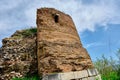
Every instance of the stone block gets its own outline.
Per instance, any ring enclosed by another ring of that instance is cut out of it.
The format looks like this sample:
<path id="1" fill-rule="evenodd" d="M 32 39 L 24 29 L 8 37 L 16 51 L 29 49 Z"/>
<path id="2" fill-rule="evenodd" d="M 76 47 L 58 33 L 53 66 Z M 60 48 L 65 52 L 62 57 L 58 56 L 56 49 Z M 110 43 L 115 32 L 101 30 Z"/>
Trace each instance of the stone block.
<path id="1" fill-rule="evenodd" d="M 97 76 L 99 73 L 97 69 L 96 69 L 95 69 Z"/>
<path id="2" fill-rule="evenodd" d="M 88 78 L 82 78 L 84 79 L 80 79 L 83 80 L 88 80 Z"/>
<path id="3" fill-rule="evenodd" d="M 41 80 L 61 80 L 60 77 L 60 73 L 55 73 L 57 74 L 51 74 L 43 76 L 43 79 Z"/>
<path id="4" fill-rule="evenodd" d="M 94 69 L 89 69 L 87 70 L 88 72 L 88 76 L 91 76 L 89 77 L 97 75 L 96 70 Z"/>
<path id="5" fill-rule="evenodd" d="M 94 77 L 88 77 L 88 80 L 96 80 L 96 78 Z"/>
<path id="6" fill-rule="evenodd" d="M 64 73 L 60 73 L 61 77 L 61 80 L 68 80 L 75 79 L 74 73 L 72 72 L 68 72 Z"/>
<path id="7" fill-rule="evenodd" d="M 81 70 L 83 71 L 78 71 L 74 72 L 75 78 L 75 79 L 88 77 L 88 75 L 87 70 Z"/>

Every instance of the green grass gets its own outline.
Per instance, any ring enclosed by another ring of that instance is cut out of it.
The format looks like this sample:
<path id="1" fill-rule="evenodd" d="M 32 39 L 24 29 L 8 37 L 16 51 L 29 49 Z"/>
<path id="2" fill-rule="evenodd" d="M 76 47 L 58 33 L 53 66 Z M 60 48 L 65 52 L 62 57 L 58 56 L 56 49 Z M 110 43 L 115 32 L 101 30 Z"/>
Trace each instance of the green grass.
<path id="1" fill-rule="evenodd" d="M 18 78 L 14 78 L 11 80 L 40 80 L 42 79 L 37 76 L 32 76 L 34 77 L 28 77 Z"/>
<path id="2" fill-rule="evenodd" d="M 104 75 L 101 75 L 102 79 L 103 80 L 119 80 L 119 75 L 118 77 L 117 72 L 113 71 L 114 72 L 110 72 Z"/>

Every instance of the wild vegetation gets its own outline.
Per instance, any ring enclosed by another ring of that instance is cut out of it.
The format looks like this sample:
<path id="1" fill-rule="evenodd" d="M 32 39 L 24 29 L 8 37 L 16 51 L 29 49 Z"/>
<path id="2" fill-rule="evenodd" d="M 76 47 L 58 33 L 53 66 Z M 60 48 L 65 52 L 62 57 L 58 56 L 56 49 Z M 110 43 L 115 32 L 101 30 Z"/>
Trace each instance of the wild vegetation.
<path id="1" fill-rule="evenodd" d="M 36 34 L 37 30 L 37 28 L 32 28 L 23 30 L 25 32 L 22 33 L 24 36 L 25 37 Z"/>
<path id="2" fill-rule="evenodd" d="M 36 27 L 32 27 L 32 28 L 25 29 L 23 30 L 17 31 L 11 36 L 14 38 L 26 38 L 36 36 L 37 32 L 37 28 Z"/>
<path id="3" fill-rule="evenodd" d="M 94 63 L 95 66 L 98 70 L 101 75 L 102 79 L 103 80 L 120 80 L 120 49 L 119 49 L 116 54 L 118 58 L 117 60 L 116 58 L 116 60 L 111 57 L 109 59 L 104 56 L 104 55 L 100 58 L 97 59 Z"/>
<path id="4" fill-rule="evenodd" d="M 42 79 L 37 76 L 35 76 L 29 77 L 31 76 L 25 76 L 27 77 L 19 78 L 14 78 L 11 80 L 40 80 Z"/>

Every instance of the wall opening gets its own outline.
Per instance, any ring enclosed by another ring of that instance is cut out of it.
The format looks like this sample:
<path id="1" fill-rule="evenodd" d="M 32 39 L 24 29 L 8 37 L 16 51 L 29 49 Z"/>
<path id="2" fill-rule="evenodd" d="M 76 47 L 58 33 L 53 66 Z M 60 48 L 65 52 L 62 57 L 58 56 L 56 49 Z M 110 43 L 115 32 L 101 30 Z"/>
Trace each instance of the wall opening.
<path id="1" fill-rule="evenodd" d="M 59 14 L 55 14 L 54 16 L 54 20 L 57 24 L 59 21 Z"/>

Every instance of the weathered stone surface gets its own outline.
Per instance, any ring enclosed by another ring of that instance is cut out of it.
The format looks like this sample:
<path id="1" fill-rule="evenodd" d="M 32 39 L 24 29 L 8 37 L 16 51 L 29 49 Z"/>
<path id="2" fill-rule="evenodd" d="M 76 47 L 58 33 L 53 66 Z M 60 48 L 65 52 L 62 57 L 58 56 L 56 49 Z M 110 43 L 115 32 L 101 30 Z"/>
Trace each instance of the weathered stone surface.
<path id="1" fill-rule="evenodd" d="M 82 78 L 84 79 L 79 79 L 82 80 L 90 80 L 87 78 Z"/>
<path id="2" fill-rule="evenodd" d="M 96 80 L 96 78 L 94 77 L 88 77 L 88 80 Z"/>
<path id="3" fill-rule="evenodd" d="M 71 72 L 73 71 L 70 72 L 58 73 L 53 73 L 44 75 L 42 80 L 101 80 L 101 78 L 99 74 L 98 75 L 94 75 L 88 76 L 88 74 L 89 74 L 87 70 L 84 70 L 80 71 L 75 71 Z"/>
<path id="4" fill-rule="evenodd" d="M 6 38 L 2 40 L 3 45 L 2 46 L 0 49 L 0 56 L 1 54 L 0 59 L 0 80 L 10 80 L 14 77 L 20 77 L 24 76 L 29 73 L 30 74 L 35 74 L 33 73 L 37 72 L 37 57 L 36 52 L 37 54 L 36 45 L 36 31 L 34 34 L 30 34 L 30 31 L 29 33 L 27 32 L 29 29 L 27 30 L 23 30 L 15 32 L 10 38 Z"/>
<path id="5" fill-rule="evenodd" d="M 98 75 L 99 73 L 97 69 L 95 69 L 96 74 Z"/>
<path id="6" fill-rule="evenodd" d="M 77 79 L 88 77 L 88 73 L 87 70 L 81 70 L 83 71 L 78 71 L 74 72 L 74 76 L 76 80 Z"/>
<path id="7" fill-rule="evenodd" d="M 87 70 L 88 72 L 89 77 L 90 76 L 94 76 L 98 74 L 98 71 L 95 69 L 89 69 Z"/>
<path id="8" fill-rule="evenodd" d="M 78 71 L 94 67 L 91 61 L 90 57 L 87 52 L 85 48 L 83 48 L 81 42 L 74 24 L 70 16 L 54 9 L 52 8 L 42 8 L 37 10 L 37 26 L 38 30 L 37 37 L 38 49 L 37 47 L 38 62 L 38 66 L 39 74 L 44 74 L 48 73 L 61 72 Z M 57 16 L 57 18 L 56 18 L 55 16 Z M 57 21 L 55 20 L 57 19 Z"/>
<path id="9" fill-rule="evenodd" d="M 60 80 L 68 80 L 75 79 L 75 77 L 74 72 L 66 72 L 64 73 L 60 73 Z"/>

